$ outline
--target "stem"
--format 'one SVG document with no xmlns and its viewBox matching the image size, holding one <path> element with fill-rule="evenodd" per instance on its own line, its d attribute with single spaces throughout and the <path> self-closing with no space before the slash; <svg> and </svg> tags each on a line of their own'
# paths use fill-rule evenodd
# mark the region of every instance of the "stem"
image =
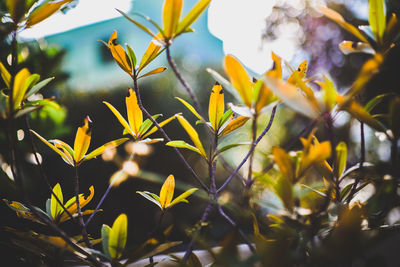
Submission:
<svg viewBox="0 0 400 267">
<path fill-rule="evenodd" d="M 78 167 L 76 166 L 74 166 L 75 175 L 74 180 L 74 187 L 76 202 L 78 214 L 78 218 L 79 224 L 81 227 L 82 233 L 82 237 L 87 246 L 87 247 L 92 248 L 92 246 L 89 240 L 85 225 L 83 219 L 82 213 L 79 200 L 79 184 Z"/>
<path fill-rule="evenodd" d="M 142 101 L 140 95 L 140 91 L 137 83 L 136 70 L 134 69 L 132 78 L 134 83 L 134 88 L 137 98 L 138 105 L 141 110 L 152 122 L 158 129 L 167 141 L 170 142 L 171 140 L 164 130 L 145 108 L 142 103 Z M 173 147 L 174 151 L 178 154 L 178 156 L 195 179 L 201 186 L 205 191 L 208 191 L 208 188 L 202 180 L 201 180 L 193 169 L 181 153 L 176 147 Z"/>
<path fill-rule="evenodd" d="M 172 69 L 175 75 L 179 81 L 188 93 L 194 104 L 199 114 L 203 117 L 203 111 L 201 107 L 197 98 L 193 92 L 193 91 L 185 80 L 184 80 L 177 67 L 171 56 L 170 51 L 170 46 L 168 45 L 166 45 L 166 53 L 168 62 Z"/>
<path fill-rule="evenodd" d="M 97 205 L 95 209 L 86 222 L 85 221 L 84 227 L 86 228 L 90 222 L 93 218 L 94 216 L 98 211 L 111 190 L 112 186 L 113 186 L 113 182 L 111 182 L 105 192 Z"/>
<path fill-rule="evenodd" d="M 162 212 L 156 225 L 154 229 L 149 235 L 150 237 L 156 234 L 160 227 L 162 222 L 162 220 L 165 214 L 165 210 L 162 210 Z M 154 262 L 153 257 L 154 256 L 150 256 L 149 258 L 149 262 L 152 263 Z"/>
<path fill-rule="evenodd" d="M 327 112 L 327 113 L 324 114 L 325 126 L 326 127 L 328 136 L 331 146 L 332 155 L 331 156 L 332 176 L 332 180 L 335 184 L 336 198 L 335 198 L 337 202 L 341 202 L 340 191 L 340 182 L 339 177 L 335 177 L 334 172 L 335 174 L 335 168 L 338 166 L 335 166 L 336 152 L 336 146 L 334 137 L 333 124 L 333 120 L 331 114 Z"/>
<path fill-rule="evenodd" d="M 365 142 L 364 123 L 362 122 L 360 122 L 360 136 L 361 142 L 360 155 L 361 153 L 360 160 L 360 175 L 356 178 L 351 190 L 347 198 L 347 202 L 350 202 L 352 199 L 355 193 L 359 182 L 362 178 L 363 172 L 364 172 L 363 165 L 365 161 Z"/>
<path fill-rule="evenodd" d="M 36 163 L 39 167 L 40 174 L 48 187 L 51 194 L 55 198 L 58 203 L 72 220 L 76 220 L 64 205 L 55 193 L 54 193 L 47 176 L 44 171 L 41 163 L 37 155 L 37 150 L 32 134 L 29 129 L 31 129 L 28 116 L 25 116 L 25 124 L 26 128 L 29 138 L 29 143 L 36 162 Z"/>
<path fill-rule="evenodd" d="M 249 248 L 252 253 L 255 253 L 256 251 L 255 249 L 248 238 L 247 238 L 243 232 L 237 225 L 223 210 L 220 204 L 218 202 L 217 204 L 218 210 L 221 216 L 225 218 L 228 222 L 230 224 L 235 228 L 238 232 Z"/>
<path fill-rule="evenodd" d="M 257 124 L 258 114 L 255 114 L 252 121 L 252 146 L 255 143 L 257 135 Z M 251 185 L 252 175 L 252 169 L 254 154 L 255 148 L 250 155 L 249 164 L 248 175 L 247 180 L 247 184 L 250 185 Z"/>
<path fill-rule="evenodd" d="M 212 208 L 214 202 L 210 201 L 207 206 L 203 213 L 201 218 L 201 222 L 200 226 L 195 233 L 188 246 L 185 252 L 183 259 L 186 262 L 190 255 L 192 251 L 194 242 L 196 240 L 203 225 L 203 223 L 205 223 Z"/>
<path fill-rule="evenodd" d="M 275 105 L 272 110 L 269 122 L 265 129 L 263 131 L 260 135 L 252 145 L 250 150 L 239 165 L 237 167 L 234 171 L 227 179 L 224 183 L 217 191 L 217 193 L 218 193 L 226 187 L 232 179 L 238 172 L 253 152 L 256 146 L 261 140 L 269 130 L 271 127 L 273 122 L 277 107 L 277 105 Z"/>
<path fill-rule="evenodd" d="M 394 192 L 398 191 L 397 190 L 398 185 L 399 181 L 399 175 L 400 170 L 399 169 L 399 165 L 397 164 L 398 158 L 398 151 L 397 140 L 395 139 L 392 140 L 391 151 L 391 162 L 393 170 L 393 176 L 394 188 Z"/>
</svg>

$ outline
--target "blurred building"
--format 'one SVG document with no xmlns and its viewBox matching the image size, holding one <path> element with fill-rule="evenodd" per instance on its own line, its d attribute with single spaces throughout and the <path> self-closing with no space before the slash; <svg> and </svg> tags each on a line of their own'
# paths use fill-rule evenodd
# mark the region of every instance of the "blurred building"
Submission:
<svg viewBox="0 0 400 267">
<path fill-rule="evenodd" d="M 46 42 L 52 45 L 56 45 L 66 50 L 66 57 L 63 63 L 64 69 L 70 76 L 67 82 L 68 87 L 78 90 L 93 90 L 113 88 L 117 86 L 125 85 L 130 83 L 130 79 L 116 64 L 112 58 L 107 47 L 97 40 L 108 41 L 109 37 L 115 29 L 118 33 L 118 42 L 122 45 L 128 43 L 134 50 L 139 61 L 152 38 L 125 18 L 121 16 L 116 18 L 107 20 L 77 28 L 45 37 Z M 223 57 L 222 42 L 211 34 L 208 29 L 207 21 L 207 13 L 204 13 L 192 27 L 196 31 L 193 33 L 188 33 L 183 35 L 174 42 L 171 49 L 174 57 L 179 57 L 190 69 L 190 65 L 202 66 L 211 65 L 220 65 Z M 132 17 L 132 12 L 137 12 L 148 16 L 157 22 L 161 22 L 161 16 L 162 2 L 158 0 L 138 0 L 132 2 L 132 9 L 129 13 Z M 152 66 L 159 66 L 160 64 L 167 66 L 165 53 L 147 67 L 150 71 Z M 182 13 L 183 17 L 190 9 L 195 2 L 187 1 Z M 140 17 L 135 17 L 146 25 L 150 25 Z"/>
</svg>

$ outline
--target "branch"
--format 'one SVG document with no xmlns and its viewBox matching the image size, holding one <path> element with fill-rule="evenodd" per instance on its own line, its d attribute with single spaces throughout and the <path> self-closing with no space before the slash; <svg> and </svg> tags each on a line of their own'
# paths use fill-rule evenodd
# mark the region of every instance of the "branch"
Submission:
<svg viewBox="0 0 400 267">
<path fill-rule="evenodd" d="M 236 174 L 237 174 L 241 167 L 242 167 L 253 152 L 256 146 L 261 140 L 269 130 L 271 128 L 275 115 L 277 107 L 277 105 L 275 105 L 272 110 L 269 122 L 265 129 L 263 131 L 257 139 L 252 145 L 249 151 L 242 161 L 237 167 L 234 171 L 227 179 L 224 183 L 217 191 L 217 193 L 218 193 L 225 188 Z"/>
<path fill-rule="evenodd" d="M 74 166 L 75 175 L 74 180 L 74 189 L 76 201 L 77 208 L 78 214 L 78 220 L 81 227 L 82 235 L 82 237 L 86 244 L 89 248 L 92 248 L 92 246 L 89 240 L 88 236 L 84 222 L 79 200 L 79 186 L 78 167 L 76 166 Z"/>
</svg>

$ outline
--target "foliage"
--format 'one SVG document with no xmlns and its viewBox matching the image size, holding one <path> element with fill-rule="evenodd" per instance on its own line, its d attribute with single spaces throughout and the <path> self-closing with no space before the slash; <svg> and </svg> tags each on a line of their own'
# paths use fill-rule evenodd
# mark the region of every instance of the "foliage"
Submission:
<svg viewBox="0 0 400 267">
<path fill-rule="evenodd" d="M 54 78 L 41 79 L 38 74 L 31 74 L 27 68 L 19 68 L 17 35 L 21 31 L 41 22 L 68 4 L 73 0 L 53 1 L 6 1 L 7 14 L 3 15 L 10 27 L 11 65 L 0 61 L 0 73 L 5 86 L 0 95 L 0 117 L 8 137 L 10 180 L 20 194 L 18 200 L 3 200 L 20 219 L 33 223 L 21 229 L 7 227 L 12 245 L 25 253 L 44 260 L 45 264 L 73 264 L 101 266 L 107 261 L 113 266 L 125 266 L 144 258 L 149 258 L 149 266 L 157 265 L 153 257 L 183 243 L 169 240 L 173 225 L 163 227 L 162 220 L 172 207 L 181 202 L 188 203 L 187 198 L 193 194 L 204 199 L 207 205 L 198 222 L 189 233 L 191 238 L 183 257 L 172 256 L 175 264 L 181 266 L 201 266 L 200 259 L 192 252 L 194 242 L 202 243 L 199 237 L 202 229 L 214 223 L 211 217 L 212 210 L 234 229 L 234 233 L 225 235 L 218 253 L 209 244 L 205 245 L 213 256 L 215 266 L 247 266 L 257 264 L 261 266 L 336 266 L 351 265 L 367 255 L 377 242 L 399 229 L 389 219 L 390 212 L 399 208 L 399 152 L 400 124 L 398 114 L 400 110 L 400 95 L 392 94 L 385 114 L 375 114 L 375 107 L 388 99 L 387 95 L 375 95 L 364 104 L 359 98 L 373 77 L 377 75 L 392 49 L 397 48 L 400 24 L 395 13 L 387 19 L 384 0 L 369 0 L 369 26 L 357 27 L 347 22 L 337 11 L 324 7 L 317 8 L 323 15 L 332 20 L 361 42 L 343 41 L 339 47 L 344 54 L 367 53 L 371 57 L 362 65 L 351 87 L 346 91 L 337 88 L 334 81 L 326 75 L 320 74 L 308 78 L 308 61 L 303 61 L 296 70 L 288 67 L 290 74 L 286 79 L 283 74 L 282 58 L 272 52 L 273 67 L 257 77 L 252 77 L 241 62 L 231 54 L 224 57 L 223 65 L 227 78 L 212 69 L 207 70 L 218 81 L 211 87 L 207 120 L 193 90 L 183 78 L 172 57 L 170 49 L 175 39 L 186 33 L 193 32 L 191 26 L 207 7 L 211 0 L 201 0 L 181 19 L 183 0 L 165 0 L 162 10 L 162 27 L 146 16 L 136 14 L 157 29 L 158 34 L 137 20 L 120 11 L 127 19 L 153 38 L 139 62 L 133 48 L 127 44 L 125 50 L 117 41 L 117 31 L 112 32 L 106 45 L 116 63 L 133 81 L 125 97 L 127 120 L 109 102 L 103 102 L 123 127 L 122 135 L 130 136 L 110 141 L 87 154 L 91 142 L 92 123 L 88 115 L 77 130 L 73 147 L 58 139 L 48 141 L 30 127 L 29 122 L 32 112 L 49 106 L 59 108 L 54 99 L 35 100 L 34 96 Z M 128 216 L 138 220 L 140 216 L 121 213 L 110 226 L 105 225 L 90 234 L 88 226 L 113 187 L 140 173 L 133 157 L 141 153 L 139 147 L 146 148 L 157 142 L 166 142 L 160 149 L 172 149 L 199 187 L 188 186 L 182 194 L 173 199 L 175 189 L 182 186 L 171 173 L 163 182 L 159 195 L 146 191 L 136 192 L 160 208 L 158 222 L 140 246 L 130 247 Z M 177 99 L 198 119 L 195 126 L 180 112 L 160 122 L 156 121 L 162 114 L 151 115 L 142 101 L 138 80 L 149 76 L 162 74 L 167 68 L 160 66 L 142 74 L 143 70 L 165 51 L 171 69 L 192 100 Z M 89 194 L 80 193 L 80 179 L 78 171 L 83 168 L 82 163 L 101 155 L 104 160 L 116 157 L 116 148 L 125 142 L 132 146 L 128 162 L 110 178 L 110 183 L 94 210 L 82 210 L 93 199 L 94 187 L 89 187 Z M 24 190 L 22 175 L 23 168 L 18 157 L 20 148 L 16 144 L 16 123 L 25 120 L 31 149 L 42 177 L 49 187 L 50 198 L 40 207 L 33 205 Z M 270 145 L 268 154 L 259 153 L 257 146 L 275 124 L 275 114 L 278 107 L 289 108 L 311 122 L 288 144 Z M 43 169 L 34 144 L 34 135 L 75 170 L 72 181 L 62 181 L 73 185 L 74 196 L 65 203 L 61 182 L 51 186 Z M 384 136 L 391 145 L 390 168 L 382 171 L 366 159 L 367 140 L 365 130 L 368 125 L 371 132 Z M 335 120 L 340 113 L 347 113 L 360 127 L 360 151 L 338 138 Z M 232 180 L 237 178 L 241 183 L 239 190 L 245 196 L 235 195 L 243 203 L 238 209 L 242 217 L 233 219 L 227 211 L 231 204 L 223 198 Z M 206 168 L 207 179 L 203 179 L 181 151 L 181 147 L 196 152 Z M 193 143 L 183 140 L 172 140 L 163 126 L 174 124 L 175 118 Z M 232 168 L 224 159 L 225 151 L 246 146 L 248 150 L 240 162 Z M 239 131 L 248 131 L 251 140 L 244 142 L 235 142 L 233 137 Z M 79 231 L 72 236 L 63 230 L 64 223 L 69 220 Z M 252 255 L 244 259 L 238 256 L 241 241 Z M 261 170 L 256 163 L 259 156 L 270 162 L 268 166 Z M 252 231 L 243 231 L 239 219 L 253 224 Z M 234 102 L 226 106 L 224 89 L 232 95 Z M 220 177 L 220 164 L 229 170 L 229 177 Z M 203 127 L 207 138 L 202 138 L 196 127 Z M 261 114 L 269 114 L 269 122 L 261 122 Z M 349 154 L 358 157 L 356 165 L 348 159 Z M 163 138 L 147 138 L 157 131 Z M 240 169 L 247 163 L 247 175 Z M 362 193 L 370 195 L 365 199 L 358 198 Z M 260 134 L 257 127 L 261 123 L 263 127 Z M 298 142 L 303 148 L 294 147 Z M 246 128 L 248 121 L 252 127 Z"/>
</svg>

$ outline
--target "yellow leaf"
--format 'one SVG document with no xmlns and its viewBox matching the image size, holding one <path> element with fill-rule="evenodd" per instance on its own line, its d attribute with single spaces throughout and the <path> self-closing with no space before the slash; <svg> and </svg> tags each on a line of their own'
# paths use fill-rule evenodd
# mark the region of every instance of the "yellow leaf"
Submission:
<svg viewBox="0 0 400 267">
<path fill-rule="evenodd" d="M 288 82 L 293 84 L 297 85 L 297 79 L 301 80 L 305 77 L 306 77 L 307 66 L 307 62 L 305 59 L 298 67 L 296 71 L 295 69 L 289 78 L 288 77 Z"/>
<path fill-rule="evenodd" d="M 231 82 L 233 86 L 239 93 L 243 101 L 243 103 L 249 107 L 253 104 L 251 103 L 253 92 L 253 85 L 248 74 L 244 68 L 241 64 L 235 57 L 229 55 L 224 57 L 224 67 L 225 71 L 229 77 Z"/>
<path fill-rule="evenodd" d="M 129 138 L 122 138 L 120 139 L 119 139 L 108 142 L 100 147 L 91 152 L 86 156 L 82 159 L 85 161 L 90 159 L 95 158 L 99 155 L 103 153 L 107 148 L 119 146 L 121 144 L 129 140 Z"/>
<path fill-rule="evenodd" d="M 132 75 L 132 67 L 130 63 L 130 60 L 126 52 L 123 48 L 122 46 L 117 43 L 117 33 L 115 30 L 110 37 L 108 42 L 108 46 L 111 52 L 114 59 L 121 68 L 122 69 L 130 75 Z"/>
<path fill-rule="evenodd" d="M 317 117 L 319 112 L 316 108 L 314 103 L 308 99 L 301 93 L 298 90 L 294 85 L 272 77 L 264 76 L 264 81 L 269 88 L 290 107 L 296 111 L 304 115 L 313 119 Z"/>
<path fill-rule="evenodd" d="M 69 157 L 56 147 L 50 143 L 45 139 L 39 135 L 39 134 L 32 130 L 29 130 L 33 133 L 44 143 L 58 154 L 66 161 L 69 165 L 74 166 L 74 165 L 73 161 L 72 163 Z"/>
<path fill-rule="evenodd" d="M 347 154 L 347 146 L 345 142 L 341 142 L 336 146 L 336 150 L 335 169 L 335 176 L 336 178 L 340 178 L 346 168 Z"/>
<path fill-rule="evenodd" d="M 127 237 L 127 227 L 128 225 L 127 218 L 126 214 L 120 214 L 114 222 L 110 232 L 109 233 L 109 237 L 108 248 L 110 255 L 113 259 L 119 259 L 122 255 L 124 249 L 125 249 Z"/>
<path fill-rule="evenodd" d="M 70 146 L 62 141 L 57 139 L 53 139 L 55 140 L 50 140 L 51 144 L 52 142 L 56 148 L 61 150 L 68 158 L 70 160 L 67 162 L 74 162 L 74 152 Z"/>
<path fill-rule="evenodd" d="M 162 16 L 164 29 L 165 37 L 168 38 L 172 37 L 175 33 L 179 22 L 182 10 L 182 6 L 183 2 L 182 0 L 165 0 L 164 3 Z"/>
<path fill-rule="evenodd" d="M 319 6 L 318 8 L 325 16 L 334 21 L 338 24 L 343 28 L 352 34 L 356 37 L 363 42 L 368 43 L 367 39 L 366 39 L 356 27 L 346 22 L 342 16 L 337 12 L 331 9 L 325 7 Z"/>
<path fill-rule="evenodd" d="M 94 188 L 92 185 L 89 189 L 90 193 L 89 195 L 79 194 L 79 198 L 80 208 L 82 209 L 91 201 L 94 195 Z M 70 214 L 74 214 L 78 212 L 77 211 L 76 199 L 77 198 L 73 197 L 67 201 L 64 206 L 68 211 Z M 61 223 L 69 219 L 70 218 L 68 214 L 65 212 L 64 211 L 61 215 L 59 222 Z"/>
<path fill-rule="evenodd" d="M 215 131 L 218 131 L 220 121 L 224 113 L 224 93 L 221 85 L 217 82 L 213 87 L 211 91 L 210 99 L 209 100 L 209 118 L 211 125 Z"/>
<path fill-rule="evenodd" d="M 126 98 L 126 103 L 128 119 L 130 127 L 137 137 L 140 127 L 141 126 L 143 122 L 143 118 L 142 111 L 141 111 L 137 102 L 137 98 L 136 94 L 131 87 L 128 92 L 128 94 Z"/>
<path fill-rule="evenodd" d="M 177 99 L 183 104 L 184 104 L 186 108 L 187 108 L 200 120 L 204 122 L 202 117 L 200 115 L 195 109 L 195 108 L 186 101 L 178 97 L 174 97 Z"/>
<path fill-rule="evenodd" d="M 205 158 L 207 159 L 206 153 L 200 140 L 197 132 L 196 131 L 184 117 L 180 115 L 177 115 L 178 120 L 182 126 L 188 134 L 195 146 L 196 147 L 200 150 L 201 154 Z"/>
<path fill-rule="evenodd" d="M 326 141 L 323 142 L 317 145 L 310 145 L 309 149 L 308 153 L 307 153 L 303 151 L 303 154 L 301 159 L 300 166 L 296 175 L 298 177 L 300 177 L 304 172 L 307 169 L 313 164 L 325 161 L 326 159 L 330 157 L 331 153 L 331 147 L 330 142 Z"/>
<path fill-rule="evenodd" d="M 159 67 L 155 69 L 152 69 L 154 70 L 148 72 L 144 74 L 139 77 L 138 78 L 138 79 L 141 78 L 152 75 L 164 72 L 167 68 L 165 67 Z"/>
<path fill-rule="evenodd" d="M 227 125 L 227 126 L 222 129 L 221 133 L 219 133 L 219 136 L 223 136 L 230 133 L 231 132 L 244 125 L 249 119 L 249 117 L 241 116 L 230 121 Z"/>
<path fill-rule="evenodd" d="M 369 23 L 372 31 L 378 43 L 382 43 L 386 27 L 386 13 L 385 0 L 369 0 Z"/>
<path fill-rule="evenodd" d="M 169 175 L 162 186 L 161 190 L 160 191 L 160 204 L 163 209 L 167 208 L 171 202 L 173 197 L 175 186 L 175 182 L 173 174 Z"/>
<path fill-rule="evenodd" d="M 343 54 L 347 55 L 353 53 L 362 53 L 373 54 L 376 52 L 375 51 L 371 46 L 370 44 L 361 42 L 344 41 L 339 44 L 339 48 Z"/>
<path fill-rule="evenodd" d="M 56 199 L 54 195 L 56 195 L 62 204 L 63 202 L 63 196 L 60 184 L 58 183 L 54 186 L 53 190 L 54 196 L 52 193 L 51 195 L 51 199 L 50 203 L 51 209 L 51 215 L 54 221 L 55 220 L 56 220 L 59 214 L 60 214 L 64 211 L 63 209 Z"/>
<path fill-rule="evenodd" d="M 10 88 L 11 76 L 10 74 L 3 64 L 0 61 L 0 73 L 3 80 L 7 87 Z"/>
<path fill-rule="evenodd" d="M 162 47 L 160 42 L 160 38 L 162 37 L 161 33 L 159 33 L 155 36 L 158 38 L 153 38 L 150 43 L 147 49 L 141 59 L 139 66 L 138 73 L 152 61 L 158 56 L 160 51 Z"/>
<path fill-rule="evenodd" d="M 266 75 L 280 79 L 282 79 L 282 67 L 281 58 L 278 56 L 273 52 L 272 53 L 273 65 L 272 69 L 267 72 Z"/>
<path fill-rule="evenodd" d="M 197 19 L 201 14 L 207 7 L 211 1 L 212 0 L 201 0 L 196 3 L 196 4 L 183 19 L 179 23 L 176 30 L 176 35 L 180 34 L 189 28 Z"/>
<path fill-rule="evenodd" d="M 273 147 L 272 150 L 272 155 L 273 153 L 275 163 L 277 164 L 282 174 L 287 177 L 289 181 L 293 182 L 295 178 L 293 165 L 286 151 L 279 147 Z"/>
<path fill-rule="evenodd" d="M 25 68 L 23 68 L 22 70 L 17 73 L 14 80 L 13 89 L 13 100 L 14 110 L 18 108 L 26 92 L 27 88 L 25 88 L 25 84 L 27 80 L 30 76 L 30 72 Z"/>
<path fill-rule="evenodd" d="M 84 125 L 78 128 L 78 129 L 76 133 L 74 145 L 74 157 L 75 163 L 79 165 L 79 163 L 88 150 L 90 144 L 91 138 L 92 129 L 91 126 L 92 123 L 88 115 L 84 120 Z"/>
<path fill-rule="evenodd" d="M 26 22 L 26 27 L 28 28 L 44 20 L 52 15 L 56 12 L 64 5 L 67 3 L 71 2 L 73 0 L 61 0 L 63 1 L 55 2 L 45 2 L 41 5 L 32 11 L 28 16 L 28 18 Z"/>
<path fill-rule="evenodd" d="M 258 113 L 263 107 L 264 107 L 276 100 L 276 97 L 274 96 L 272 91 L 267 87 L 263 81 L 259 81 L 261 82 L 261 88 L 259 89 L 258 96 L 256 100 L 256 104 L 255 108 Z"/>
<path fill-rule="evenodd" d="M 133 132 L 128 123 L 122 116 L 112 105 L 105 101 L 102 102 L 107 105 L 107 106 L 113 113 L 117 118 L 118 120 L 127 132 L 131 135 L 136 138 L 136 136 Z"/>
<path fill-rule="evenodd" d="M 16 23 L 18 23 L 24 14 L 27 8 L 26 5 L 26 0 L 6 0 L 6 5 L 9 13 L 10 13 L 12 20 Z"/>
</svg>

